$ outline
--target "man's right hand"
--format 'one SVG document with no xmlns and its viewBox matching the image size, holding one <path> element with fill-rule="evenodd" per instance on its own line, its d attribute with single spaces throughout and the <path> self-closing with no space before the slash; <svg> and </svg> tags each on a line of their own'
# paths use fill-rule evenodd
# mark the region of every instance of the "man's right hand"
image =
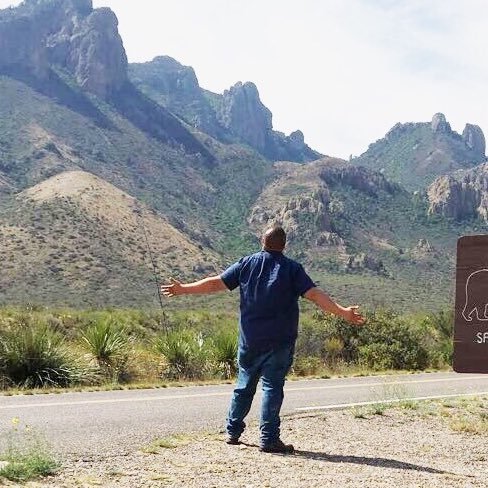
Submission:
<svg viewBox="0 0 488 488">
<path fill-rule="evenodd" d="M 183 285 L 177 280 L 173 278 L 170 278 L 171 284 L 164 284 L 160 285 L 160 290 L 163 295 L 167 297 L 171 297 L 179 295 L 182 295 L 184 292 Z"/>
</svg>

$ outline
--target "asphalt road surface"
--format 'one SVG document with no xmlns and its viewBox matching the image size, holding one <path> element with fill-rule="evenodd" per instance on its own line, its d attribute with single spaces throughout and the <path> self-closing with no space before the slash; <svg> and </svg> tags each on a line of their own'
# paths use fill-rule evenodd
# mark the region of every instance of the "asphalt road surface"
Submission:
<svg viewBox="0 0 488 488">
<path fill-rule="evenodd" d="M 28 425 L 42 434 L 58 453 L 75 457 L 87 458 L 105 453 L 130 452 L 143 446 L 156 438 L 161 438 L 175 433 L 223 429 L 233 385 L 216 385 L 144 390 L 134 390 L 95 392 L 85 392 L 39 395 L 0 396 L 0 449 L 4 448 L 13 426 L 12 418 L 20 418 L 20 426 Z M 330 379 L 288 381 L 285 388 L 285 399 L 282 411 L 284 416 L 330 408 L 342 408 L 365 402 L 392 401 L 454 396 L 461 395 L 488 394 L 488 375 L 445 373 L 423 373 L 404 375 Z M 260 393 L 256 397 L 249 418 L 254 420 L 259 415 Z"/>
</svg>

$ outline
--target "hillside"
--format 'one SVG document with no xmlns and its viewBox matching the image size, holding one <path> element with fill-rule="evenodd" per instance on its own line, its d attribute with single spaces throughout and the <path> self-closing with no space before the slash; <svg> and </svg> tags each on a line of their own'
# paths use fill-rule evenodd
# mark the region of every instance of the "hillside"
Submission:
<svg viewBox="0 0 488 488">
<path fill-rule="evenodd" d="M 388 177 L 403 184 L 407 189 L 414 190 L 425 188 L 437 177 L 461 169 L 468 169 L 486 161 L 486 145 L 483 132 L 477 125 L 467 124 L 461 135 L 452 130 L 444 115 L 439 113 L 434 115 L 431 123 L 415 123 L 397 124 L 381 139 L 370 145 L 367 151 L 360 156 L 352 160 L 353 164 L 364 166 L 382 172 Z"/>
<path fill-rule="evenodd" d="M 387 306 L 391 304 L 408 309 L 436 309 L 448 303 L 452 296 L 456 241 L 458 236 L 480 228 L 477 222 L 458 222 L 442 217 L 428 215 L 428 201 L 426 196 L 409 192 L 379 173 L 333 158 L 325 158 L 306 165 L 291 163 L 275 163 L 275 180 L 264 189 L 251 210 L 249 224 L 257 236 L 267 225 L 277 222 L 282 223 L 289 234 L 289 253 L 306 264 L 320 283 L 336 297 L 345 297 L 374 306 Z"/>
<path fill-rule="evenodd" d="M 52 177 L 16 195 L 3 209 L 0 218 L 0 254 L 3 264 L 3 272 L 0 278 L 3 302 L 23 300 L 38 303 L 63 304 L 67 302 L 84 306 L 97 306 L 109 303 L 123 305 L 152 301 L 156 293 L 148 244 L 159 271 L 164 277 L 175 273 L 183 278 L 197 272 L 214 272 L 220 265 L 219 257 L 212 251 L 199 247 L 161 216 L 126 193 L 91 174 L 80 171 L 67 171 Z"/>
</svg>

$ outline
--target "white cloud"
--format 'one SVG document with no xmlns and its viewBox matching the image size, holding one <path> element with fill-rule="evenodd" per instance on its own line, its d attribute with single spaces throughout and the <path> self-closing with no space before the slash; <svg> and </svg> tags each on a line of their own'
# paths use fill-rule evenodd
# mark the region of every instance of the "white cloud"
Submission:
<svg viewBox="0 0 488 488">
<path fill-rule="evenodd" d="M 287 132 L 300 128 L 311 146 L 325 153 L 345 157 L 363 152 L 369 143 L 380 137 L 398 121 L 428 121 L 435 112 L 444 112 L 455 130 L 462 131 L 465 122 L 478 123 L 488 134 L 488 104 L 485 92 L 488 82 L 488 65 L 486 61 L 486 25 L 488 17 L 488 3 L 484 0 L 331 0 L 247 0 L 243 2 L 223 0 L 140 0 L 136 2 L 116 0 L 94 0 L 95 6 L 109 6 L 118 14 L 122 36 L 130 61 L 144 61 L 164 53 L 194 67 L 202 87 L 220 92 L 237 81 L 251 80 L 257 84 L 264 103 L 273 111 L 275 128 Z M 9 0 L 0 0 L 0 7 L 10 4 Z"/>
</svg>

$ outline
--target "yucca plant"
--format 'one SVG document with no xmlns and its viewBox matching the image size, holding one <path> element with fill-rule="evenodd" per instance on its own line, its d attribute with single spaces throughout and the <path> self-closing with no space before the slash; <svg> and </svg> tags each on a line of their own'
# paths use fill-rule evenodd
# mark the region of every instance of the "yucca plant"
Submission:
<svg viewBox="0 0 488 488">
<path fill-rule="evenodd" d="M 237 363 L 238 341 L 237 334 L 235 331 L 225 330 L 220 332 L 213 338 L 214 354 L 214 358 L 217 364 L 219 371 L 226 380 L 235 376 L 237 371 Z"/>
<path fill-rule="evenodd" d="M 130 349 L 130 344 L 128 336 L 124 328 L 118 327 L 111 318 L 108 318 L 90 325 L 81 335 L 83 346 L 87 349 L 91 357 L 96 363 L 103 375 L 110 378 L 115 381 L 119 381 L 125 375 Z"/>
<path fill-rule="evenodd" d="M 209 369 L 211 361 L 211 353 L 205 340 L 202 334 L 187 330 L 175 330 L 161 335 L 157 340 L 155 344 L 156 350 L 163 355 L 167 365 L 164 375 L 172 379 L 202 379 L 206 374 Z"/>
<path fill-rule="evenodd" d="M 12 325 L 8 328 L 0 332 L 0 377 L 4 377 L 4 382 L 12 385 L 29 388 L 50 386 L 59 387 L 66 387 L 83 380 L 87 372 L 80 363 L 71 353 L 66 346 L 62 337 L 47 326 L 26 323 L 22 325 Z"/>
</svg>

